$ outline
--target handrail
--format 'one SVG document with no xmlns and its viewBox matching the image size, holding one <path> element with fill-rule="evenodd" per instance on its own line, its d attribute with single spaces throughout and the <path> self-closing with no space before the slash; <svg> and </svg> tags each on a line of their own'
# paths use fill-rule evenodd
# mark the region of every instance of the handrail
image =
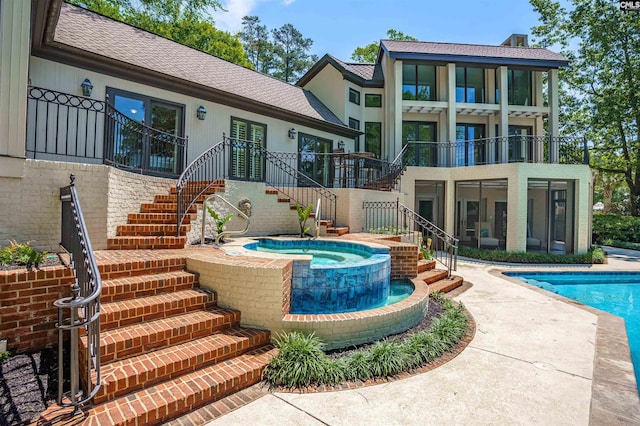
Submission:
<svg viewBox="0 0 640 426">
<path fill-rule="evenodd" d="M 60 198 L 62 202 L 62 219 L 61 246 L 70 256 L 71 261 L 69 266 L 74 270 L 75 280 L 71 289 L 73 296 L 59 299 L 53 303 L 58 309 L 58 321 L 56 325 L 58 329 L 58 392 L 57 401 L 58 405 L 75 407 L 75 413 L 80 412 L 80 406 L 93 398 L 100 388 L 100 298 L 102 286 L 99 272 L 87 231 L 74 182 L 76 177 L 71 173 L 69 186 L 60 189 Z M 65 395 L 63 391 L 64 377 L 64 331 L 70 331 L 70 392 Z M 83 326 L 85 330 L 87 340 L 86 353 L 80 353 L 79 338 L 79 330 Z M 86 379 L 80 382 L 80 361 L 86 362 Z M 69 398 L 71 403 L 62 403 L 65 396 Z M 92 371 L 95 371 L 95 383 L 92 379 Z"/>
<path fill-rule="evenodd" d="M 372 232 L 390 233 L 400 235 L 405 239 L 423 248 L 423 242 L 430 238 L 432 239 L 432 245 L 427 249 L 433 250 L 431 254 L 435 260 L 444 265 L 447 269 L 448 277 L 451 277 L 451 271 L 456 271 L 457 265 L 458 239 L 438 227 L 412 210 L 400 203 L 398 199 L 394 201 L 363 202 L 363 210 L 365 210 L 365 230 Z"/>
<path fill-rule="evenodd" d="M 314 216 L 315 225 L 316 239 L 319 237 L 320 231 L 320 224 L 321 218 L 320 220 L 321 214 L 321 200 L 322 199 L 318 198 L 316 206 L 316 212 Z"/>
<path fill-rule="evenodd" d="M 241 231 L 224 231 L 220 233 L 216 236 L 215 244 L 217 245 L 223 236 L 230 235 L 241 235 L 245 234 L 248 230 L 250 225 L 250 220 L 248 216 L 223 197 L 217 194 L 213 194 L 206 197 L 203 202 L 202 230 L 201 237 L 201 246 L 203 246 L 205 241 L 205 229 L 207 208 L 207 202 L 211 200 L 216 198 L 225 203 L 239 214 L 243 218 L 247 221 L 245 229 Z"/>
</svg>

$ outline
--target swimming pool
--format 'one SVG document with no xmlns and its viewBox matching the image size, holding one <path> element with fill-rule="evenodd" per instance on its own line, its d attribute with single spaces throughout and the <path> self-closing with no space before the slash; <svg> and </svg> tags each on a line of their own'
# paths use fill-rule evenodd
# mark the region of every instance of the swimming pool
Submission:
<svg viewBox="0 0 640 426">
<path fill-rule="evenodd" d="M 637 384 L 640 384 L 640 302 L 640 272 L 560 272 L 556 273 L 518 272 L 506 272 L 505 275 L 518 278 L 528 283 L 601 310 L 621 317 L 625 319 L 628 338 Z"/>
</svg>

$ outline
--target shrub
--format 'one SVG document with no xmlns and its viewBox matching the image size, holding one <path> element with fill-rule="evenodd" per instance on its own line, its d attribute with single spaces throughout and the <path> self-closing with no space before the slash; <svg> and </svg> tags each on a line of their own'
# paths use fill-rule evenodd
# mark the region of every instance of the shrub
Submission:
<svg viewBox="0 0 640 426">
<path fill-rule="evenodd" d="M 604 263 L 604 253 L 600 248 L 594 247 L 590 249 L 587 253 L 579 254 L 569 254 L 563 255 L 547 253 L 509 252 L 501 250 L 485 250 L 460 246 L 457 253 L 461 256 L 493 262 L 521 263 L 534 264 L 581 264 Z"/>
<path fill-rule="evenodd" d="M 11 264 L 24 265 L 29 268 L 33 266 L 38 267 L 42 262 L 47 254 L 47 252 L 38 250 L 29 246 L 30 242 L 22 244 L 16 242 L 15 240 L 11 240 L 9 246 L 0 249 L 0 264 L 7 266 Z"/>
<path fill-rule="evenodd" d="M 207 206 L 207 210 L 209 214 L 214 220 L 216 223 L 216 229 L 217 235 L 221 234 L 222 233 L 224 229 L 224 225 L 232 219 L 233 215 L 234 214 L 229 214 L 225 216 L 224 217 L 220 215 L 214 210 L 211 207 Z"/>
<path fill-rule="evenodd" d="M 329 358 L 322 350 L 322 342 L 312 334 L 308 335 L 298 332 L 285 333 L 276 340 L 276 344 L 279 348 L 279 352 L 264 369 L 263 378 L 272 387 L 280 386 L 288 388 L 305 387 L 311 385 L 332 385 L 347 380 L 357 380 L 364 381 L 374 378 L 390 377 L 418 367 L 437 358 L 454 346 L 466 333 L 468 322 L 462 305 L 458 305 L 436 293 L 433 302 L 442 304 L 443 314 L 434 321 L 429 331 L 416 332 L 403 340 L 382 340 L 366 348 L 353 352 L 346 356 L 337 358 Z"/>
<path fill-rule="evenodd" d="M 298 217 L 300 228 L 300 237 L 303 238 L 308 231 L 309 233 L 310 227 L 306 227 L 306 223 L 309 218 L 311 214 L 312 209 L 312 205 L 310 204 L 304 209 L 300 206 L 298 202 L 296 202 L 296 209 Z"/>
<path fill-rule="evenodd" d="M 593 214 L 593 241 L 599 244 L 605 244 L 611 241 L 617 241 L 631 243 L 640 241 L 640 217 L 626 216 L 614 214 Z"/>
</svg>

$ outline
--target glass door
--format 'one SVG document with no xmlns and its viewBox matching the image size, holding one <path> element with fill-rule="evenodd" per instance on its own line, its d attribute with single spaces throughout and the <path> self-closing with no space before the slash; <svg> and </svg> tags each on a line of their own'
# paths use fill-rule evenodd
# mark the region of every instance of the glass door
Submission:
<svg viewBox="0 0 640 426">
<path fill-rule="evenodd" d="M 232 118 L 231 125 L 231 132 L 232 144 L 230 150 L 231 156 L 230 163 L 231 178 L 243 180 L 256 181 L 264 181 L 264 165 L 265 159 L 263 154 L 266 140 L 266 125 L 239 119 Z"/>
<path fill-rule="evenodd" d="M 424 122 L 418 122 L 404 121 L 402 129 L 402 143 L 403 147 L 409 143 L 405 156 L 406 161 L 408 165 L 426 167 L 433 167 L 437 165 L 436 123 Z"/>
<path fill-rule="evenodd" d="M 299 171 L 314 181 L 326 187 L 331 187 L 332 180 L 330 162 L 331 160 L 330 155 L 332 148 L 332 141 L 314 136 L 300 133 L 298 141 L 299 147 Z"/>
<path fill-rule="evenodd" d="M 532 127 L 528 126 L 518 126 L 510 125 L 508 129 L 509 135 L 508 153 L 509 157 L 509 162 L 529 162 L 533 161 L 534 155 L 534 150 L 532 137 Z"/>
<path fill-rule="evenodd" d="M 456 166 L 467 166 L 487 164 L 487 148 L 483 142 L 478 140 L 485 138 L 485 126 L 481 124 L 458 124 L 456 127 L 456 149 L 455 153 L 456 159 Z"/>
</svg>

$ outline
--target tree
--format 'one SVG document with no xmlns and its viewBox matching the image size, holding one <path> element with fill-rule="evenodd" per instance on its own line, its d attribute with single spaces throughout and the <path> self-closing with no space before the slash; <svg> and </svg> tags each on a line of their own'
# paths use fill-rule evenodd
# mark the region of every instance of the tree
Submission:
<svg viewBox="0 0 640 426">
<path fill-rule="evenodd" d="M 67 0 L 72 3 L 109 17 L 132 25 L 142 29 L 240 65 L 249 67 L 250 64 L 238 38 L 227 32 L 216 29 L 208 11 L 222 9 L 221 3 L 217 0 Z"/>
<path fill-rule="evenodd" d="M 629 201 L 630 213 L 634 216 L 640 216 L 640 20 L 635 13 L 625 14 L 619 10 L 618 3 L 605 0 L 571 0 L 572 9 L 567 10 L 554 0 L 529 0 L 539 14 L 541 24 L 533 28 L 533 33 L 543 45 L 559 45 L 563 54 L 571 60 L 571 66 L 560 71 L 560 99 L 571 101 L 562 106 L 561 119 L 566 129 L 582 129 L 593 146 L 591 166 L 599 172 L 622 176 L 629 189 Z"/>
<path fill-rule="evenodd" d="M 363 47 L 357 47 L 351 56 L 351 59 L 357 62 L 361 62 L 374 63 L 377 59 L 379 43 L 375 41 Z M 405 34 L 399 31 L 392 29 L 387 30 L 387 38 L 391 40 L 408 41 L 418 41 L 417 39 L 411 36 Z"/>
<path fill-rule="evenodd" d="M 265 25 L 260 25 L 260 19 L 256 16 L 244 16 L 242 22 L 242 30 L 239 34 L 239 36 L 249 60 L 252 64 L 254 69 L 259 72 L 268 73 L 272 67 L 273 57 L 273 46 L 269 40 L 269 33 Z"/>
<path fill-rule="evenodd" d="M 313 42 L 310 38 L 304 38 L 302 34 L 291 24 L 286 24 L 279 28 L 272 30 L 274 60 L 273 65 L 273 76 L 287 82 L 292 82 L 296 80 L 314 64 L 319 58 L 315 55 L 311 55 L 309 52 Z"/>
</svg>

